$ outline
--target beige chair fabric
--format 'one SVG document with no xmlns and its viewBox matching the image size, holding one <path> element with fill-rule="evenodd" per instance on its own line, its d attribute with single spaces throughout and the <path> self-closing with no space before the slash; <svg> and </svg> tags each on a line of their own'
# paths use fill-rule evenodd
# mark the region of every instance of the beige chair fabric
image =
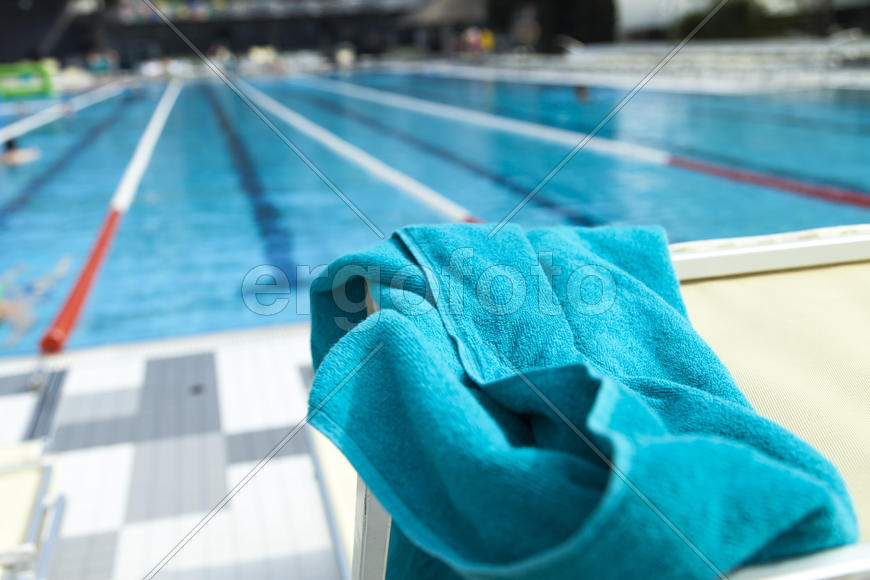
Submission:
<svg viewBox="0 0 870 580">
<path fill-rule="evenodd" d="M 8 445 L 0 447 L 0 470 L 16 465 L 29 464 L 38 464 L 40 461 L 44 445 L 41 440 L 32 440 L 13 445 Z"/>
<path fill-rule="evenodd" d="M 0 566 L 8 565 L 19 560 L 30 552 L 35 552 L 36 546 L 30 545 L 25 545 L 25 538 L 34 513 L 44 473 L 42 468 L 38 466 L 0 472 L 0 528 Z"/>
<path fill-rule="evenodd" d="M 33 440 L 14 445 L 0 447 L 0 515 L 0 566 L 14 565 L 35 554 L 37 546 L 27 544 L 26 536 L 40 498 L 45 473 L 42 441 Z"/>
<path fill-rule="evenodd" d="M 791 430 L 812 444 L 835 464 L 844 476 L 855 504 L 862 530 L 862 541 L 870 540 L 870 262 L 857 263 L 689 282 L 682 285 L 683 294 L 692 323 L 726 364 L 741 388 L 759 412 Z"/>
<path fill-rule="evenodd" d="M 310 429 L 311 439 L 318 464 L 323 477 L 327 499 L 330 503 L 342 549 L 347 559 L 351 559 L 353 554 L 356 501 L 357 473 L 353 467 L 333 443 L 318 431 Z"/>
</svg>

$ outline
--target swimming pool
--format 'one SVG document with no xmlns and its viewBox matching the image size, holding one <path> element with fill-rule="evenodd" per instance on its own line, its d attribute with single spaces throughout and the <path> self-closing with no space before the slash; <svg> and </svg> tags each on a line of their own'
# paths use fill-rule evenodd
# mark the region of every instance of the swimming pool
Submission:
<svg viewBox="0 0 870 580">
<path fill-rule="evenodd" d="M 135 200 L 123 221 L 68 348 L 260 325 L 307 320 L 307 282 L 331 259 L 379 241 L 372 231 L 227 88 L 214 81 L 187 82 L 173 109 L 145 173 Z M 642 92 L 599 133 L 610 147 L 584 149 L 513 219 L 524 226 L 660 223 L 673 241 L 767 233 L 870 221 L 869 206 L 824 198 L 830 189 L 870 198 L 870 99 L 866 94 L 823 91 L 763 96 L 711 96 Z M 621 99 L 622 91 L 592 88 L 587 100 L 578 100 L 572 87 L 484 82 L 402 74 L 361 74 L 339 80 L 314 77 L 250 81 L 268 96 L 397 171 L 490 222 L 499 220 L 571 149 L 562 142 L 534 137 L 535 130 L 589 131 Z M 30 353 L 60 307 L 102 224 L 108 202 L 163 90 L 155 85 L 141 92 L 115 97 L 25 135 L 21 145 L 40 147 L 43 156 L 32 165 L 0 169 L 0 274 L 23 264 L 22 281 L 47 271 L 65 254 L 73 258 L 73 271 L 37 306 L 35 325 L 17 345 L 0 348 L 1 354 Z M 395 184 L 276 118 L 275 122 L 384 233 L 408 223 L 443 222 L 446 218 Z M 241 286 L 246 273 L 260 264 L 275 264 L 301 283 L 288 308 L 272 317 L 254 313 L 243 305 Z M 632 153 L 637 146 L 684 160 L 682 164 L 652 163 Z M 512 122 L 523 121 L 524 132 L 502 130 Z"/>
</svg>

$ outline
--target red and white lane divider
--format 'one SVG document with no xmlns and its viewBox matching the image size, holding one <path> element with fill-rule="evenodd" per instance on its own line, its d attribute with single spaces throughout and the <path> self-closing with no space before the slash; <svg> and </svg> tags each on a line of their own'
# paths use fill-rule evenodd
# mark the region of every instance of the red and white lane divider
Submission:
<svg viewBox="0 0 870 580">
<path fill-rule="evenodd" d="M 591 137 L 585 146 L 586 150 L 658 165 L 671 166 L 745 183 L 750 183 L 770 188 L 838 202 L 870 207 L 870 192 L 847 189 L 782 177 L 765 173 L 717 164 L 674 155 L 666 151 L 602 137 Z M 584 133 L 572 131 L 435 102 L 344 82 L 312 77 L 306 77 L 310 81 L 310 86 L 345 96 L 424 114 L 480 126 L 497 131 L 505 132 L 573 147 L 590 136 Z"/>
<path fill-rule="evenodd" d="M 109 210 L 92 250 L 71 291 L 54 321 L 40 342 L 41 351 L 45 354 L 56 353 L 62 349 L 78 318 L 99 269 L 107 253 L 121 219 L 130 206 L 167 120 L 182 88 L 182 82 L 176 79 L 169 83 L 156 107 L 110 202 Z"/>
<path fill-rule="evenodd" d="M 678 156 L 671 156 L 668 164 L 675 167 L 679 167 L 722 177 L 740 182 L 756 184 L 766 187 L 819 198 L 866 207 L 870 207 L 870 192 L 863 192 L 797 180 L 755 171 L 714 164 Z"/>
<path fill-rule="evenodd" d="M 115 81 L 74 97 L 65 102 L 57 103 L 27 117 L 0 128 L 0 145 L 54 121 L 72 112 L 76 112 L 120 94 L 126 85 L 125 81 Z"/>
<path fill-rule="evenodd" d="M 245 91 L 258 106 L 274 115 L 294 128 L 351 162 L 392 185 L 405 194 L 416 199 L 452 221 L 475 223 L 482 221 L 465 208 L 459 205 L 432 189 L 409 176 L 399 171 L 306 118 L 247 83 L 242 83 Z"/>
<path fill-rule="evenodd" d="M 483 127 L 496 131 L 515 134 L 534 139 L 552 142 L 572 147 L 589 136 L 587 134 L 464 108 L 435 102 L 344 82 L 312 77 L 304 77 L 311 81 L 310 86 L 345 96 L 424 114 Z M 592 137 L 585 146 L 586 150 L 662 165 L 666 165 L 670 156 L 667 152 L 639 145 L 598 137 Z"/>
</svg>

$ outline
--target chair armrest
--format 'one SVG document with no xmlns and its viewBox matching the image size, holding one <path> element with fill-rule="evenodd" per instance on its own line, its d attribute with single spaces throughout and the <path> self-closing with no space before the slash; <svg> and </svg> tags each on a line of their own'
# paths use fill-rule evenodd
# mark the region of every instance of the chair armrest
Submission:
<svg viewBox="0 0 870 580">
<path fill-rule="evenodd" d="M 730 580 L 824 580 L 870 578 L 870 544 L 856 544 L 780 561 L 742 568 L 728 575 Z"/>
<path fill-rule="evenodd" d="M 46 580 L 48 577 L 54 548 L 59 534 L 65 507 L 65 497 L 61 495 L 55 499 L 51 508 L 51 520 L 49 524 L 47 521 L 47 527 L 41 539 L 40 546 L 39 555 L 35 566 L 34 575 L 35 580 Z"/>
</svg>

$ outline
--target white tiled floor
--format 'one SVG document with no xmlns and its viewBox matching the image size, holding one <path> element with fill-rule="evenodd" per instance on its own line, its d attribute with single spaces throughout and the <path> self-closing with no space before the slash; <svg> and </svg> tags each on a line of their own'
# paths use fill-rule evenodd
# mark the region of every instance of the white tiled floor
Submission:
<svg viewBox="0 0 870 580">
<path fill-rule="evenodd" d="M 275 458 L 222 510 L 202 529 L 166 567 L 168 571 L 195 570 L 210 567 L 236 566 L 245 563 L 266 562 L 275 558 L 297 555 L 331 549 L 330 538 L 322 510 L 312 510 L 311 506 L 320 504 L 319 491 L 315 481 L 310 458 L 306 456 Z M 166 518 L 125 525 L 120 534 L 114 578 L 140 578 L 180 541 L 202 518 L 201 513 L 194 516 Z M 227 483 L 230 487 L 243 478 L 256 463 L 231 465 L 227 474 Z"/>
<path fill-rule="evenodd" d="M 51 578 L 141 578 L 192 530 L 218 501 L 251 471 L 260 457 L 307 416 L 307 397 L 300 369 L 310 364 L 307 327 L 288 327 L 107 347 L 63 354 L 45 361 L 48 370 L 66 370 L 53 422 L 55 458 L 54 493 L 64 495 L 68 503 Z M 170 561 L 158 578 L 294 578 L 334 580 L 344 575 L 334 555 L 323 500 L 303 432 L 282 453 L 271 460 Z M 0 396 L 0 441 L 19 441 L 27 428 L 37 395 L 17 392 Z M 35 359 L 0 360 L 0 378 L 36 368 Z"/>
<path fill-rule="evenodd" d="M 28 392 L 2 396 L 2 408 L 0 416 L 0 445 L 16 443 L 22 439 L 29 424 L 37 401 L 37 394 Z"/>
<path fill-rule="evenodd" d="M 133 462 L 134 444 L 121 444 L 61 453 L 55 461 L 54 492 L 68 498 L 61 530 L 61 538 L 115 531 L 123 526 Z"/>
<path fill-rule="evenodd" d="M 218 347 L 215 351 L 215 363 L 220 380 L 218 386 L 222 430 L 228 434 L 296 424 L 306 416 L 307 404 L 298 366 L 307 362 L 306 357 L 293 356 L 299 345 L 287 339 L 264 344 L 248 343 Z M 251 391 L 256 391 L 257 396 L 251 396 Z"/>
<path fill-rule="evenodd" d="M 69 369 L 64 386 L 64 393 L 68 395 L 76 395 L 118 390 L 128 388 L 132 389 L 140 387 L 143 383 L 145 368 L 145 357 L 128 352 L 126 355 L 101 357 L 97 364 L 89 364 L 86 360 L 81 364 L 76 364 Z"/>
</svg>

